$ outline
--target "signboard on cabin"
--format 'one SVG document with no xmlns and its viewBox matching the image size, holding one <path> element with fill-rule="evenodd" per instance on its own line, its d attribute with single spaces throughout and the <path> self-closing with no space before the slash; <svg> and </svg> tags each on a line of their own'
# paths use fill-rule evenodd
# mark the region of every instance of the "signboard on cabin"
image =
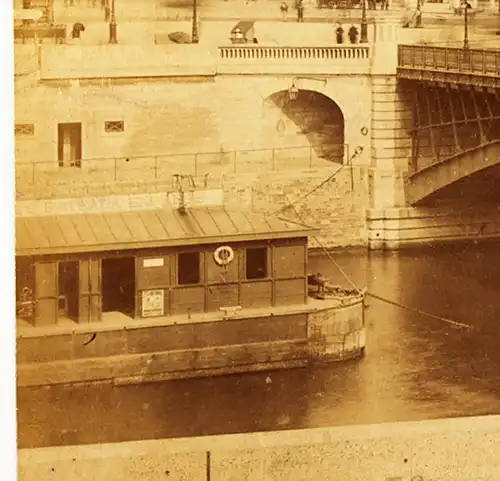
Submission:
<svg viewBox="0 0 500 481">
<path fill-rule="evenodd" d="M 154 290 L 147 290 L 142 292 L 142 317 L 164 316 L 164 290 L 160 289 Z"/>
</svg>

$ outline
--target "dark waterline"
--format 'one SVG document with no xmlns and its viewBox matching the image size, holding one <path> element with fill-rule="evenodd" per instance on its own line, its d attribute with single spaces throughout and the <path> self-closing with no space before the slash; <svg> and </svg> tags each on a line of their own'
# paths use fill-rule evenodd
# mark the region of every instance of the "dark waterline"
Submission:
<svg viewBox="0 0 500 481">
<path fill-rule="evenodd" d="M 368 287 L 371 292 L 410 306 L 471 325 L 475 328 L 469 331 L 372 299 L 367 312 L 367 350 L 364 359 L 321 367 L 129 386 L 55 387 L 18 390 L 19 448 L 69 444 L 79 444 L 202 435 L 430 419 L 447 417 L 500 414 L 500 351 L 498 347 L 500 316 L 500 260 L 498 244 L 430 248 L 397 253 L 335 253 L 334 258 L 359 287 Z M 341 284 L 342 278 L 325 256 L 311 256 L 310 271 L 319 271 Z M 265 383 L 269 373 L 272 383 Z"/>
</svg>

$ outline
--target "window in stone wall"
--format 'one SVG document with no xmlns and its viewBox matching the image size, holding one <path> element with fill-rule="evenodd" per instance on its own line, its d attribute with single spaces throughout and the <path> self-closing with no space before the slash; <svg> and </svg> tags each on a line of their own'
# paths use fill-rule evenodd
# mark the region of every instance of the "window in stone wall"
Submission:
<svg viewBox="0 0 500 481">
<path fill-rule="evenodd" d="M 34 134 L 34 124 L 15 124 L 15 136 L 33 136 Z"/>
<path fill-rule="evenodd" d="M 124 131 L 124 121 L 105 121 L 104 128 L 105 126 L 105 132 L 107 133 L 122 132 Z"/>
</svg>

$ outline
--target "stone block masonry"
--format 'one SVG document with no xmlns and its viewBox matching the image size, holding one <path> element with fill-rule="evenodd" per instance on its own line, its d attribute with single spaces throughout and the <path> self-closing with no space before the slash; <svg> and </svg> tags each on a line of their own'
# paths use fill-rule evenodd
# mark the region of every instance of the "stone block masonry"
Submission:
<svg viewBox="0 0 500 481">
<path fill-rule="evenodd" d="M 337 164 L 328 168 L 305 170 L 301 172 L 285 172 L 225 177 L 223 182 L 226 205 L 243 206 L 243 201 L 250 202 L 246 206 L 269 215 L 278 215 L 321 228 L 321 232 L 318 238 L 319 242 L 326 247 L 341 247 L 365 245 L 366 235 L 365 210 L 368 203 L 368 169 L 360 166 L 352 169 Z M 318 242 L 314 239 L 310 239 L 310 248 L 318 247 Z M 329 177 L 333 178 L 320 187 Z"/>
<path fill-rule="evenodd" d="M 368 186 L 369 170 L 365 167 L 349 167 L 331 163 L 321 168 L 302 170 L 260 172 L 240 174 L 226 174 L 219 178 L 192 178 L 183 180 L 188 204 L 193 207 L 200 205 L 224 205 L 232 209 L 252 209 L 267 215 L 277 215 L 322 228 L 318 238 L 322 245 L 329 247 L 340 247 L 365 245 L 367 235 L 365 213 L 369 201 Z M 86 192 L 76 197 L 56 198 L 41 200 L 19 200 L 16 204 L 16 216 L 20 217 L 100 212 L 106 211 L 111 212 L 171 208 L 176 206 L 177 191 L 172 181 L 155 184 L 141 181 L 138 185 L 139 193 L 130 193 L 130 185 L 123 192 L 112 195 L 98 183 L 94 192 L 88 185 Z M 318 247 L 316 240 L 311 238 L 310 247 Z M 188 181 L 199 187 L 194 188 Z M 290 208 L 291 203 L 296 210 Z"/>
</svg>

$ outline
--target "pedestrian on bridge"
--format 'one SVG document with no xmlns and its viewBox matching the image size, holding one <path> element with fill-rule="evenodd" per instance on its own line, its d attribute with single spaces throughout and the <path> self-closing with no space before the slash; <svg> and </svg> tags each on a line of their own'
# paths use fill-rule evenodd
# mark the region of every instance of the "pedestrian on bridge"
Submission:
<svg viewBox="0 0 500 481">
<path fill-rule="evenodd" d="M 339 23 L 338 22 L 338 27 L 336 30 L 336 43 L 339 44 L 343 44 L 344 42 L 344 31 L 341 24 Z"/>
<path fill-rule="evenodd" d="M 298 14 L 297 21 L 299 22 L 303 22 L 304 20 L 304 9 L 303 0 L 299 0 L 297 6 L 297 16 Z"/>
<path fill-rule="evenodd" d="M 349 39 L 351 44 L 356 44 L 358 41 L 358 29 L 353 25 L 352 25 L 349 30 L 348 33 Z"/>
<path fill-rule="evenodd" d="M 284 1 L 283 1 L 280 6 L 280 10 L 282 15 L 283 20 L 286 20 L 286 18 L 288 11 L 289 8 L 287 3 Z"/>
</svg>

